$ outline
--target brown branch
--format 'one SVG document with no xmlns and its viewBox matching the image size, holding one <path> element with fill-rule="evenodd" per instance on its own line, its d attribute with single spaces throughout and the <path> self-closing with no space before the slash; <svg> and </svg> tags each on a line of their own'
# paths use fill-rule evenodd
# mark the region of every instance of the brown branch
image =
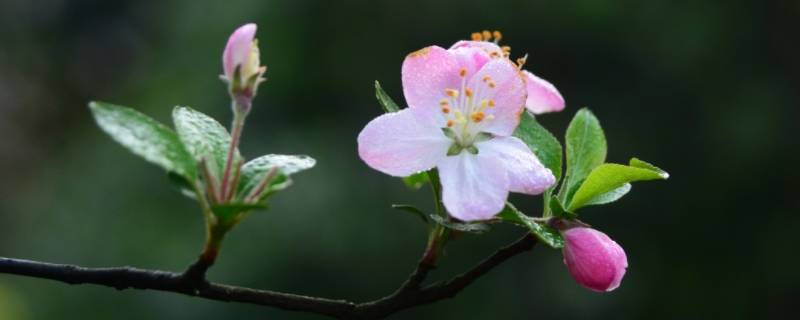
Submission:
<svg viewBox="0 0 800 320">
<path fill-rule="evenodd" d="M 518 254 L 530 250 L 537 242 L 532 236 L 526 235 L 510 245 L 502 248 L 469 270 L 448 281 L 438 283 L 425 287 L 421 286 L 427 275 L 434 267 L 422 259 L 416 268 L 398 290 L 386 297 L 373 301 L 361 303 L 247 288 L 207 282 L 200 286 L 187 282 L 183 274 L 156 270 L 147 270 L 128 267 L 106 268 L 89 268 L 72 265 L 58 264 L 0 257 L 0 273 L 55 280 L 69 284 L 93 284 L 111 287 L 121 290 L 130 288 L 166 291 L 220 301 L 247 303 L 273 307 L 288 310 L 315 313 L 341 319 L 378 319 L 386 317 L 401 310 L 453 297 L 463 289 L 501 263 Z"/>
</svg>

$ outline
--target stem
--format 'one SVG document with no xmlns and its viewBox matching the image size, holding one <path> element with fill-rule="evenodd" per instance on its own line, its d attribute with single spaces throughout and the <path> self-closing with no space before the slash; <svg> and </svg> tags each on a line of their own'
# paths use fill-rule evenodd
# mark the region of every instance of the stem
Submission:
<svg viewBox="0 0 800 320">
<path fill-rule="evenodd" d="M 220 195 L 225 198 L 228 194 L 228 191 L 232 166 L 234 161 L 234 155 L 237 149 L 244 124 L 245 116 L 242 112 L 234 112 L 234 117 L 232 125 L 231 141 L 227 156 L 222 182 Z M 236 110 L 235 105 L 233 110 Z"/>
</svg>

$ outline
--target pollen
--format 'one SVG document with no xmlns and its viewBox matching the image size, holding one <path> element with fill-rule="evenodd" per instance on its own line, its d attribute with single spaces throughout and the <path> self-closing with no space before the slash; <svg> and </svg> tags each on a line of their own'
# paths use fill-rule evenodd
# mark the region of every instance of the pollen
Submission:
<svg viewBox="0 0 800 320">
<path fill-rule="evenodd" d="M 431 49 L 431 47 L 427 47 L 413 52 L 408 55 L 408 57 L 417 57 L 426 55 Z"/>
<path fill-rule="evenodd" d="M 459 76 L 463 78 L 464 77 L 465 77 L 467 72 L 466 68 L 461 68 L 459 72 Z"/>
<path fill-rule="evenodd" d="M 465 95 L 468 97 L 472 97 L 473 95 L 473 91 L 471 89 L 467 88 L 465 90 Z"/>
<path fill-rule="evenodd" d="M 454 121 L 452 120 L 448 120 L 447 122 L 447 126 L 450 127 L 452 127 L 454 125 Z"/>
<path fill-rule="evenodd" d="M 473 122 L 478 123 L 482 121 L 486 117 L 485 113 L 481 111 L 479 111 L 471 113 L 470 118 L 471 118 Z"/>
<path fill-rule="evenodd" d="M 502 38 L 502 33 L 499 31 L 495 30 L 493 33 L 494 41 L 496 43 L 498 43 Z"/>
<path fill-rule="evenodd" d="M 486 41 L 490 41 L 492 38 L 492 34 L 491 32 L 487 30 L 483 30 L 482 32 L 483 40 Z"/>
<path fill-rule="evenodd" d="M 454 98 L 458 97 L 459 93 L 457 90 L 453 89 L 446 89 L 445 92 L 446 95 L 452 98 Z"/>
<path fill-rule="evenodd" d="M 481 33 L 477 32 L 475 32 L 471 34 L 471 40 L 474 41 L 480 41 L 482 40 L 482 36 Z"/>
</svg>

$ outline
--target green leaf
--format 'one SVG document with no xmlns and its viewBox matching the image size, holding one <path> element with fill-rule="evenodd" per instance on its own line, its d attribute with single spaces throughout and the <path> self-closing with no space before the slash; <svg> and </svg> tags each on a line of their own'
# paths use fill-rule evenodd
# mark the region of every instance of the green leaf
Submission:
<svg viewBox="0 0 800 320">
<path fill-rule="evenodd" d="M 562 171 L 562 147 L 558 139 L 554 136 L 545 128 L 538 123 L 533 115 L 528 112 L 523 112 L 520 123 L 513 135 L 525 142 L 532 151 L 542 163 L 547 168 L 551 170 L 557 181 L 560 179 Z"/>
<path fill-rule="evenodd" d="M 566 154 L 567 168 L 565 180 L 559 192 L 559 196 L 563 203 L 570 203 L 574 191 L 593 169 L 605 162 L 607 148 L 605 136 L 597 118 L 588 109 L 584 108 L 577 112 L 569 125 L 566 134 Z"/>
<path fill-rule="evenodd" d="M 551 209 L 553 216 L 561 218 L 574 219 L 578 216 L 572 212 L 565 210 L 562 205 L 560 201 L 557 197 L 550 198 L 549 208 Z"/>
<path fill-rule="evenodd" d="M 458 231 L 478 234 L 486 232 L 490 229 L 488 225 L 484 223 L 474 223 L 458 222 L 450 221 L 443 217 L 435 214 L 429 214 L 430 219 L 446 228 Z"/>
<path fill-rule="evenodd" d="M 429 177 L 427 172 L 420 172 L 415 174 L 401 178 L 406 186 L 413 190 L 417 190 L 421 188 L 430 181 Z"/>
<path fill-rule="evenodd" d="M 262 193 L 258 200 L 260 202 L 273 193 L 284 189 L 291 185 L 291 181 L 290 176 L 295 173 L 312 168 L 316 164 L 316 160 L 308 156 L 302 155 L 284 155 L 270 154 L 252 160 L 248 162 L 242 167 L 239 187 L 237 191 L 237 197 L 242 200 L 254 190 L 269 175 L 271 170 L 275 167 L 276 172 Z"/>
<path fill-rule="evenodd" d="M 620 187 L 607 192 L 596 196 L 590 199 L 583 204 L 583 207 L 593 205 L 600 205 L 610 203 L 615 201 L 619 199 L 625 195 L 631 190 L 632 186 L 630 183 L 625 183 Z"/>
<path fill-rule="evenodd" d="M 198 162 L 204 159 L 210 169 L 217 179 L 220 179 L 223 173 L 231 141 L 231 137 L 227 130 L 218 122 L 214 119 L 191 108 L 183 106 L 178 106 L 173 109 L 173 119 L 177 134 L 189 152 L 194 158 Z M 236 161 L 242 161 L 241 156 L 237 150 L 235 154 Z"/>
<path fill-rule="evenodd" d="M 243 215 L 253 210 L 258 209 L 266 208 L 266 206 L 262 204 L 243 203 L 239 202 L 216 204 L 211 207 L 212 212 L 218 219 L 221 225 L 229 228 L 236 224 Z"/>
<path fill-rule="evenodd" d="M 141 113 L 130 108 L 101 102 L 90 102 L 89 107 L 100 128 L 119 143 L 135 154 L 150 162 L 160 166 L 169 172 L 173 172 L 183 177 L 188 181 L 195 181 L 197 174 L 197 168 L 196 163 L 174 131 L 153 119 Z"/>
<path fill-rule="evenodd" d="M 423 222 L 428 223 L 428 219 L 427 217 L 428 215 L 421 210 L 415 207 L 410 205 L 400 204 L 394 204 L 393 203 L 392 208 L 411 213 L 415 215 L 420 218 Z"/>
<path fill-rule="evenodd" d="M 502 220 L 527 227 L 531 233 L 544 243 L 551 247 L 556 249 L 563 248 L 564 244 L 563 238 L 558 231 L 544 224 L 538 222 L 517 209 L 511 204 L 511 203 L 507 203 L 506 207 L 496 217 Z"/>
<path fill-rule="evenodd" d="M 375 81 L 376 97 L 377 99 L 386 113 L 396 112 L 400 110 L 399 106 L 396 104 L 382 88 L 377 80 Z"/>
<path fill-rule="evenodd" d="M 638 159 L 632 159 L 631 163 L 637 166 L 629 166 L 611 163 L 600 165 L 591 172 L 575 193 L 568 207 L 570 212 L 576 210 L 584 206 L 588 203 L 595 202 L 597 197 L 617 189 L 621 188 L 624 184 L 635 181 L 656 180 L 668 179 L 668 174 L 662 170 Z"/>
</svg>

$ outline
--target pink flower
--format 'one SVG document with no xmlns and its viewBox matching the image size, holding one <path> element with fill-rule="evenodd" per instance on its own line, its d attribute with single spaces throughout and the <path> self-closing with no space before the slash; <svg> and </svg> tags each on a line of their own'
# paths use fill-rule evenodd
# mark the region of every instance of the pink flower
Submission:
<svg viewBox="0 0 800 320">
<path fill-rule="evenodd" d="M 565 101 L 557 89 L 552 84 L 528 71 L 523 70 L 526 81 L 527 98 L 525 104 L 526 108 L 535 114 L 539 114 L 551 112 L 555 112 L 563 110 L 565 106 Z M 459 41 L 451 47 L 451 50 L 457 50 L 463 48 L 478 48 L 480 53 L 488 59 L 489 57 L 508 56 L 510 49 L 509 47 L 501 47 L 493 42 L 485 41 L 476 41 Z"/>
<path fill-rule="evenodd" d="M 240 84 L 245 84 L 251 80 L 254 75 L 260 76 L 263 71 L 260 65 L 259 48 L 255 39 L 255 35 L 257 28 L 256 24 L 250 23 L 242 26 L 233 32 L 229 38 L 222 57 L 224 73 L 224 78 L 229 82 L 235 83 L 235 80 Z M 239 80 L 234 78 L 237 66 L 240 68 Z"/>
<path fill-rule="evenodd" d="M 542 165 L 526 144 L 511 135 L 519 123 L 526 99 L 526 85 L 523 75 L 511 61 L 501 56 L 492 58 L 479 47 L 444 49 L 434 45 L 408 55 L 402 65 L 402 81 L 405 97 L 409 107 L 400 111 L 382 115 L 368 123 L 358 136 L 359 155 L 370 167 L 393 176 L 406 176 L 436 167 L 441 178 L 443 203 L 451 216 L 465 221 L 484 220 L 492 217 L 502 210 L 509 192 L 539 194 L 556 182 L 552 173 Z"/>
<path fill-rule="evenodd" d="M 582 227 L 575 227 L 562 232 L 565 241 L 565 245 L 563 250 L 564 262 L 574 279 L 583 286 L 594 291 L 605 292 L 614 290 L 619 286 L 626 271 L 628 264 L 624 250 L 604 233 L 590 228 Z"/>
</svg>

